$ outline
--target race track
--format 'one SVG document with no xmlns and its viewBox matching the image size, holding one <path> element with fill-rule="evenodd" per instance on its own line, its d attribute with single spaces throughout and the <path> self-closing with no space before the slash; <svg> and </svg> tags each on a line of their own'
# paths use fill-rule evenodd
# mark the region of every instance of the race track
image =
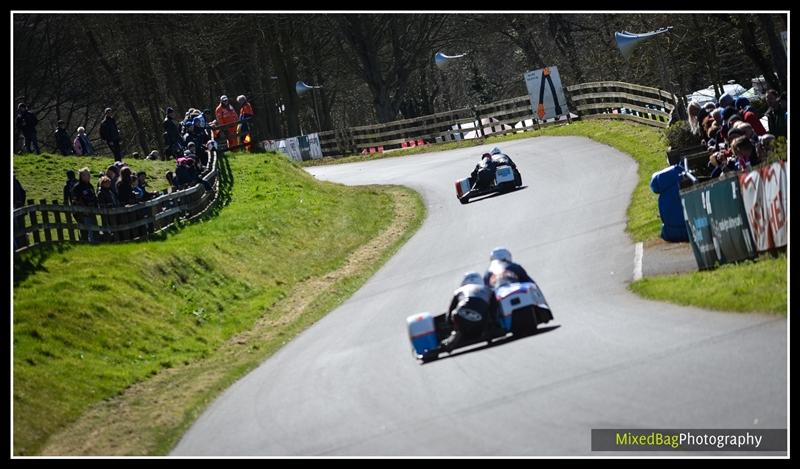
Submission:
<svg viewBox="0 0 800 469">
<path fill-rule="evenodd" d="M 540 137 L 501 144 L 520 169 L 526 189 L 461 205 L 454 196 L 454 180 L 466 176 L 488 146 L 308 169 L 319 178 L 350 184 L 403 184 L 420 191 L 426 202 L 429 216 L 415 236 L 349 300 L 322 319 L 221 395 L 193 425 L 172 452 L 179 455 L 590 455 L 591 428 L 787 428 L 786 318 L 768 315 L 719 313 L 643 300 L 625 289 L 633 274 L 634 246 L 625 233 L 626 208 L 637 179 L 635 162 L 612 148 L 578 137 Z M 422 311 L 443 312 L 464 271 L 485 269 L 491 248 L 504 244 L 539 284 L 556 317 L 546 332 L 479 350 L 462 352 L 422 366 L 413 358 L 405 326 L 406 316 Z"/>
</svg>

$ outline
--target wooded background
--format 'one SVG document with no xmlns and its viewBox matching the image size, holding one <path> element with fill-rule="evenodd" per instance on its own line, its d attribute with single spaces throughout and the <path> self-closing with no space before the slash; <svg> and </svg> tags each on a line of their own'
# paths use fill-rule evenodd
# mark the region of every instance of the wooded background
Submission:
<svg viewBox="0 0 800 469">
<path fill-rule="evenodd" d="M 56 120 L 63 119 L 72 134 L 82 124 L 96 140 L 104 107 L 114 107 L 127 152 L 162 149 L 162 122 L 166 106 L 174 107 L 180 120 L 188 107 L 215 109 L 220 95 L 246 95 L 254 106 L 257 139 L 289 137 L 321 130 L 388 122 L 527 94 L 522 74 L 528 70 L 557 65 L 565 86 L 588 81 L 617 80 L 659 87 L 684 95 L 700 88 L 733 80 L 749 89 L 752 78 L 763 74 L 769 87 L 784 91 L 787 84 L 787 58 L 780 33 L 787 30 L 786 14 L 200 14 L 13 14 L 13 89 L 16 103 L 24 101 L 39 118 L 39 143 L 52 150 Z M 674 31 L 643 43 L 630 60 L 626 62 L 615 45 L 614 31 L 645 32 L 672 25 Z M 445 70 L 436 69 L 432 56 L 439 51 L 449 54 L 468 53 Z M 295 83 L 299 80 L 324 87 L 315 91 L 319 113 L 318 127 L 311 93 L 296 94 Z"/>
</svg>

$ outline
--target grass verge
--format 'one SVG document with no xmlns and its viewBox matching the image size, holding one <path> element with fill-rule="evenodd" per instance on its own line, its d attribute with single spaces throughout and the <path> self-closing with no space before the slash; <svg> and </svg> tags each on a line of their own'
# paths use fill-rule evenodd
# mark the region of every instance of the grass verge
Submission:
<svg viewBox="0 0 800 469">
<path fill-rule="evenodd" d="M 661 276 L 647 277 L 632 283 L 630 287 L 632 291 L 646 298 L 656 300 L 717 310 L 740 312 L 762 312 L 787 316 L 787 261 L 785 253 L 775 258 L 763 256 L 756 261 L 747 261 L 736 264 L 723 265 L 714 270 Z"/>
<path fill-rule="evenodd" d="M 213 397 L 355 291 L 421 224 L 425 207 L 417 194 L 407 189 L 376 187 L 348 187 L 316 180 L 280 155 L 238 155 L 230 158 L 231 174 L 235 180 L 230 204 L 215 219 L 187 226 L 159 242 L 114 245 L 80 246 L 49 256 L 36 271 L 14 288 L 14 454 L 164 454 Z M 406 223 L 398 222 L 404 209 Z"/>
</svg>

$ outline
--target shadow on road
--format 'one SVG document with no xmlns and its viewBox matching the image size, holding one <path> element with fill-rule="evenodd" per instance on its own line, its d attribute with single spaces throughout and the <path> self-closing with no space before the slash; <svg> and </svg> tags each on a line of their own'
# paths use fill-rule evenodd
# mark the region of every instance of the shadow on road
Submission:
<svg viewBox="0 0 800 469">
<path fill-rule="evenodd" d="M 504 192 L 496 192 L 483 196 L 479 196 L 475 198 L 469 198 L 469 204 L 477 201 L 477 202 L 485 200 L 499 196 L 512 193 L 528 188 L 527 184 Z"/>
<path fill-rule="evenodd" d="M 437 359 L 422 364 L 423 365 L 461 356 L 493 347 L 500 346 L 519 340 L 550 332 L 561 327 L 561 325 L 539 327 L 533 334 L 525 336 L 516 336 L 512 335 L 502 338 L 496 339 L 490 344 L 484 342 L 479 346 L 475 346 L 467 347 L 463 349 L 457 350 L 449 354 L 443 352 Z"/>
</svg>

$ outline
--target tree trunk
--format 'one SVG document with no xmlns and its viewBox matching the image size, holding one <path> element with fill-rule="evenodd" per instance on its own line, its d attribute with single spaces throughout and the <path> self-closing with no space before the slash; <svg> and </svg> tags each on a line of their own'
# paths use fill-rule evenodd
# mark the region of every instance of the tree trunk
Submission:
<svg viewBox="0 0 800 469">
<path fill-rule="evenodd" d="M 788 72 L 786 51 L 783 45 L 782 39 L 776 30 L 774 22 L 770 15 L 766 14 L 760 14 L 758 16 L 763 30 L 767 38 L 770 50 L 770 55 L 776 72 L 781 84 L 779 91 L 786 90 L 788 83 L 787 71 Z"/>
<path fill-rule="evenodd" d="M 287 131 L 288 136 L 296 136 L 301 134 L 299 117 L 300 107 L 300 101 L 295 89 L 295 84 L 297 80 L 297 72 L 293 57 L 290 38 L 285 26 L 281 24 L 275 18 L 271 18 L 272 31 L 276 34 L 269 43 L 272 62 L 275 66 L 278 79 L 280 92 L 285 106 L 283 113 L 286 119 Z"/>
<path fill-rule="evenodd" d="M 148 146 L 145 136 L 144 126 L 137 112 L 135 107 L 128 94 L 116 69 L 110 64 L 101 51 L 94 35 L 87 23 L 83 18 L 79 17 L 83 25 L 84 31 L 90 46 L 99 60 L 106 73 L 116 88 L 136 127 L 136 136 L 141 149 L 146 155 Z"/>
<path fill-rule="evenodd" d="M 744 51 L 747 55 L 760 70 L 769 86 L 775 89 L 782 89 L 781 84 L 770 61 L 761 52 L 757 45 L 755 31 L 755 25 L 747 18 L 741 18 L 735 23 L 739 27 L 741 40 Z"/>
</svg>

